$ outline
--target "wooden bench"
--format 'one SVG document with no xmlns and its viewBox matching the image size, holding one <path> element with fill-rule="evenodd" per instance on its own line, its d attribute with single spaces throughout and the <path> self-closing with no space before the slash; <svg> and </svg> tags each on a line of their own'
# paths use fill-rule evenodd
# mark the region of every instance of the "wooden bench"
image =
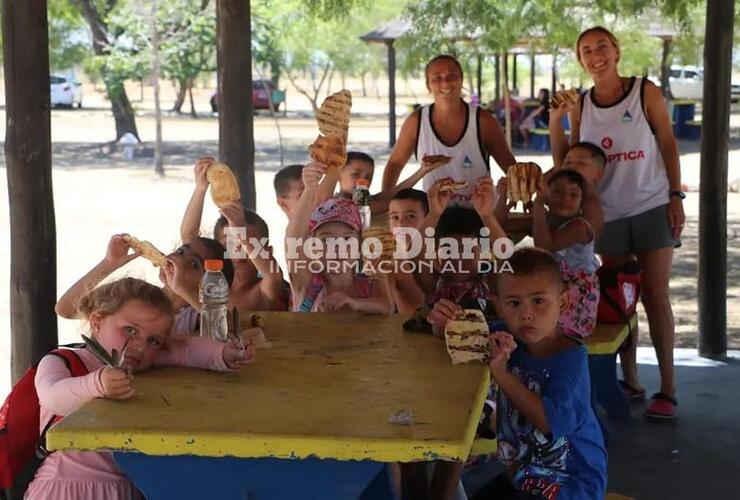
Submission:
<svg viewBox="0 0 740 500">
<path fill-rule="evenodd" d="M 611 418 L 626 418 L 629 413 L 629 403 L 618 383 L 616 372 L 616 357 L 619 349 L 629 336 L 631 327 L 635 331 L 638 327 L 637 314 L 631 317 L 629 325 L 599 323 L 590 337 L 586 338 L 584 342 L 589 354 L 589 369 L 591 380 L 592 402 L 604 409 Z M 495 454 L 497 447 L 497 439 L 475 438 L 472 444 L 470 456 Z M 601 427 L 606 441 L 610 431 L 597 415 Z"/>
</svg>

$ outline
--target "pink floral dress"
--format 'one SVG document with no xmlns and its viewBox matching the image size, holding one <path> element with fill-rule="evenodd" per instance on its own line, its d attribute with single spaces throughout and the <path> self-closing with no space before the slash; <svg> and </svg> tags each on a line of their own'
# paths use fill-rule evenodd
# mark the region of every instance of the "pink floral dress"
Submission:
<svg viewBox="0 0 740 500">
<path fill-rule="evenodd" d="M 561 315 L 559 323 L 564 332 L 569 335 L 580 337 L 586 337 L 592 334 L 595 326 L 600 292 L 598 279 L 596 274 L 599 264 L 594 252 L 594 233 L 590 224 L 584 218 L 576 217 L 561 224 L 558 229 L 561 230 L 571 224 L 584 224 L 592 240 L 585 244 L 573 244 L 555 253 L 555 257 L 559 260 L 562 268 L 563 278 L 569 288 L 570 305 L 568 310 Z"/>
</svg>

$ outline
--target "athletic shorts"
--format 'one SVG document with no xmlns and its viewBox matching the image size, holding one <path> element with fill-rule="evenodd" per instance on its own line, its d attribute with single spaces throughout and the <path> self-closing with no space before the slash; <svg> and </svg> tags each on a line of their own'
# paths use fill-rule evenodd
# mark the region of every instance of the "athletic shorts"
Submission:
<svg viewBox="0 0 740 500">
<path fill-rule="evenodd" d="M 658 249 L 672 247 L 681 247 L 681 241 L 673 238 L 673 232 L 668 219 L 667 210 L 670 205 L 666 204 L 636 215 L 615 220 L 605 223 L 600 237 L 596 243 L 595 247 L 597 254 L 613 257 L 635 254 Z"/>
</svg>

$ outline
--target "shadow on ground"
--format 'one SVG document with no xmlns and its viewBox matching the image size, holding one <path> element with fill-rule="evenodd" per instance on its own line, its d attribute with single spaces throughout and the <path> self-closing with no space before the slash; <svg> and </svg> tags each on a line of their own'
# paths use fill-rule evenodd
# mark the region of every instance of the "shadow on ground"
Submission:
<svg viewBox="0 0 740 500">
<path fill-rule="evenodd" d="M 646 403 L 634 405 L 631 417 L 628 421 L 613 423 L 613 432 L 609 450 L 609 490 L 640 499 L 658 500 L 669 499 L 731 499 L 740 497 L 737 481 L 740 434 L 737 430 L 737 417 L 740 413 L 740 399 L 737 394 L 737 382 L 740 378 L 740 359 L 734 358 L 725 363 L 717 363 L 713 366 L 676 366 L 678 407 L 676 420 L 667 422 L 650 422 L 641 415 Z M 640 364 L 641 377 L 649 392 L 657 389 L 657 366 Z"/>
<path fill-rule="evenodd" d="M 674 307 L 674 314 L 676 325 L 676 347 L 696 348 L 698 340 L 698 303 L 697 298 L 698 234 L 699 224 L 698 217 L 688 217 L 682 238 L 682 247 L 675 252 L 673 271 L 670 285 L 671 301 Z M 731 305 L 740 299 L 740 218 L 728 218 L 727 225 L 727 320 L 728 326 L 727 331 L 729 348 L 734 349 L 740 348 L 740 312 Z M 650 345 L 648 323 L 643 308 L 638 308 L 640 327 L 640 345 Z"/>
</svg>

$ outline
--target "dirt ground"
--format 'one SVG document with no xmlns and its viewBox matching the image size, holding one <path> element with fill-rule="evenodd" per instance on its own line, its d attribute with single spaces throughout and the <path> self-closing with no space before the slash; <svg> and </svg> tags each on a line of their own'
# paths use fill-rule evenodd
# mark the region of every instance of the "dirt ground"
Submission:
<svg viewBox="0 0 740 500">
<path fill-rule="evenodd" d="M 192 165 L 200 155 L 217 155 L 218 119 L 208 111 L 208 91 L 197 92 L 199 118 L 194 119 L 187 115 L 166 117 L 164 121 L 164 145 L 166 177 L 154 176 L 152 158 L 138 158 L 128 163 L 118 154 L 104 155 L 98 145 L 114 136 L 113 118 L 102 97 L 86 87 L 85 106 L 82 110 L 56 110 L 52 111 L 53 178 L 57 233 L 58 293 L 62 292 L 103 257 L 110 235 L 120 232 L 128 232 L 151 241 L 165 251 L 178 245 L 180 220 L 193 188 Z M 681 248 L 676 252 L 671 290 L 677 327 L 677 347 L 696 347 L 697 338 L 696 268 L 697 264 L 699 163 L 698 142 L 680 142 L 683 181 L 691 190 L 684 204 L 688 217 Z M 268 223 L 278 259 L 282 260 L 282 241 L 286 223 L 285 217 L 276 205 L 272 181 L 274 173 L 281 167 L 279 142 L 275 122 L 268 114 L 255 118 L 257 210 Z M 349 139 L 351 148 L 366 151 L 375 157 L 378 166 L 371 190 L 379 189 L 383 166 L 388 158 L 386 104 L 381 98 L 356 98 Z M 728 335 L 731 348 L 740 348 L 740 194 L 728 193 Z M 4 396 L 9 386 L 9 278 L 10 244 L 8 203 L 1 203 L 0 209 L 0 291 L 0 396 Z M 306 146 L 315 138 L 316 130 L 307 101 L 300 105 L 300 96 L 288 95 L 293 111 L 278 119 L 283 139 L 283 165 L 307 160 Z M 142 140 L 150 143 L 154 137 L 154 122 L 149 101 L 134 104 L 140 109 L 137 120 Z M 119 271 L 118 275 L 139 276 L 157 282 L 156 274 L 150 265 L 138 259 Z M 59 342 L 77 341 L 83 326 L 74 321 L 59 320 Z M 740 180 L 740 140 L 734 138 L 731 143 L 729 181 Z M 551 163 L 549 156 L 516 150 L 517 159 L 536 161 L 546 169 Z M 203 233 L 209 233 L 218 213 L 208 201 L 203 218 Z M 4 155 L 0 160 L 0 198 L 8 199 Z M 413 96 L 401 100 L 397 112 L 405 114 Z M 646 319 L 642 316 L 643 343 L 649 344 Z M 4 137 L 4 108 L 0 108 L 0 137 Z M 740 116 L 733 115 L 733 125 L 740 125 Z"/>
</svg>

